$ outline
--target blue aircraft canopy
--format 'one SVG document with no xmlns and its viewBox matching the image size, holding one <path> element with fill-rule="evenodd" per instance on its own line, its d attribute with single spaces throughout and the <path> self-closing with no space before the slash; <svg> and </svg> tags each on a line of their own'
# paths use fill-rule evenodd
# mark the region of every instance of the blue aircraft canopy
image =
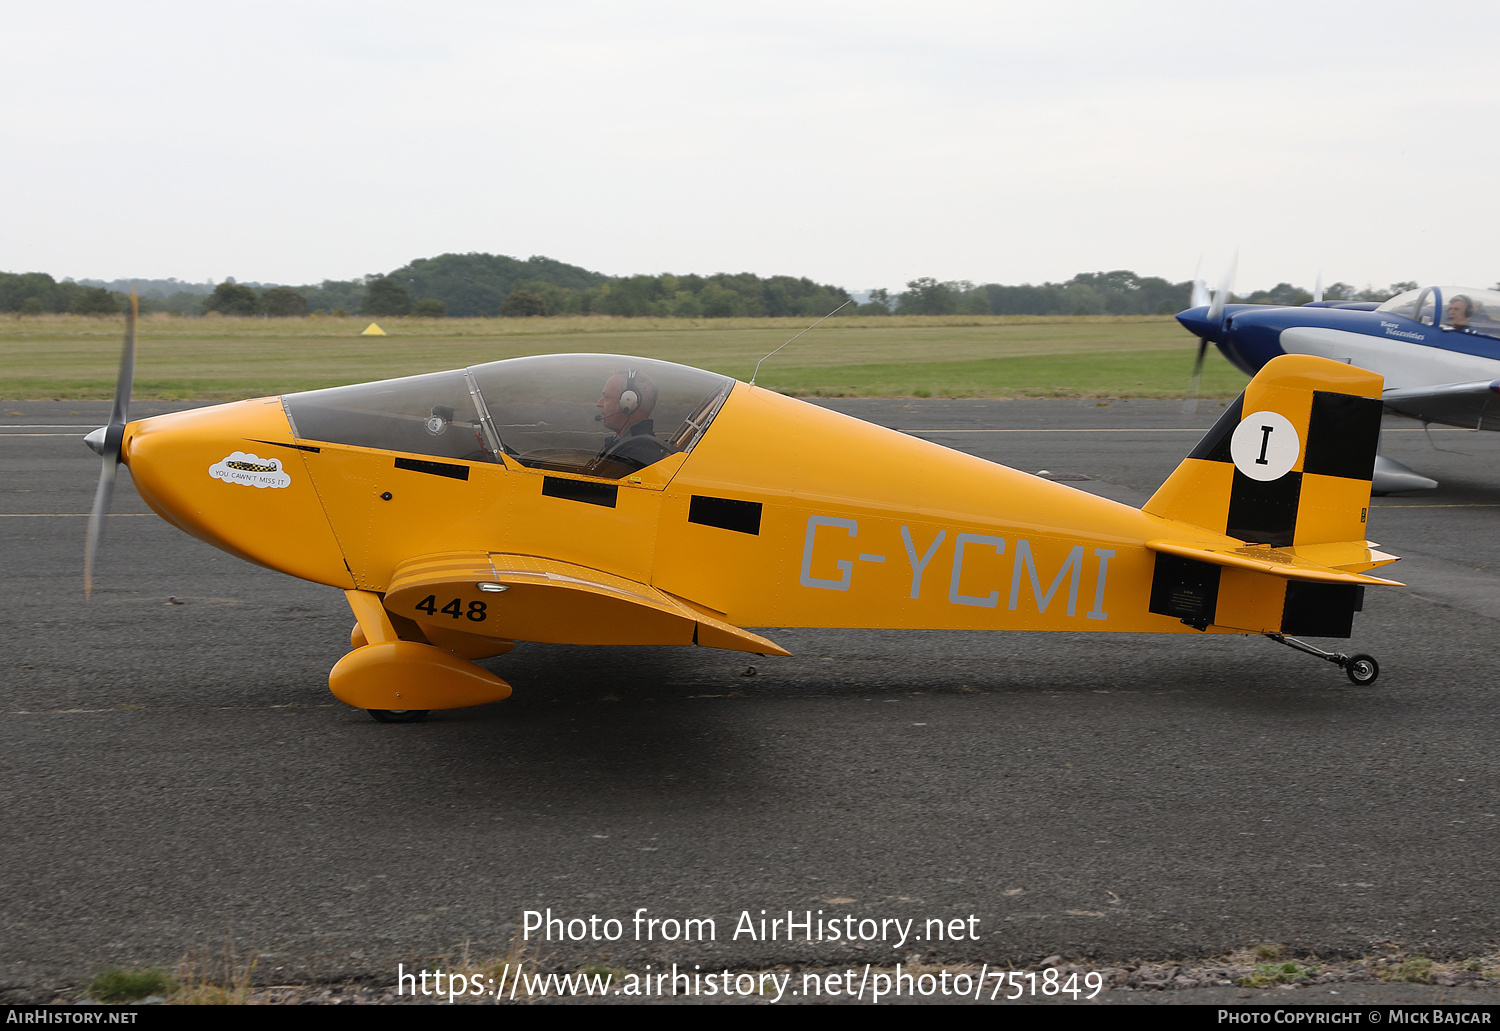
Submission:
<svg viewBox="0 0 1500 1031">
<path fill-rule="evenodd" d="M 1474 333 L 1500 338 L 1500 291 L 1456 286 L 1438 286 L 1411 290 L 1391 298 L 1377 307 L 1376 311 L 1387 312 L 1432 325 L 1436 296 L 1440 293 L 1444 310 L 1440 322 L 1443 329 Z M 1421 311 L 1415 310 L 1420 302 Z"/>
</svg>

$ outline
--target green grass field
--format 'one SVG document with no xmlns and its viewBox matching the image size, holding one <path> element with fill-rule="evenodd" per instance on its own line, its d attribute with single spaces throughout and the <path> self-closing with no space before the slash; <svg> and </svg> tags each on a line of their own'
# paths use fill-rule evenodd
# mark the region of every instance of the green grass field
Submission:
<svg viewBox="0 0 1500 1031">
<path fill-rule="evenodd" d="M 134 390 L 135 397 L 225 399 L 265 395 L 420 373 L 539 353 L 608 352 L 669 360 L 747 379 L 761 357 L 807 327 L 805 319 L 684 320 L 615 318 L 380 320 L 387 337 L 361 337 L 368 318 L 184 318 L 156 315 L 141 320 Z M 936 317 L 832 318 L 764 363 L 758 381 L 762 386 L 801 396 L 1060 397 L 1180 397 L 1186 393 L 1197 343 L 1171 317 Z M 68 316 L 0 317 L 0 399 L 107 398 L 113 394 L 123 322 L 119 319 Z M 1203 378 L 1203 397 L 1231 397 L 1241 390 L 1247 379 L 1211 350 Z"/>
</svg>

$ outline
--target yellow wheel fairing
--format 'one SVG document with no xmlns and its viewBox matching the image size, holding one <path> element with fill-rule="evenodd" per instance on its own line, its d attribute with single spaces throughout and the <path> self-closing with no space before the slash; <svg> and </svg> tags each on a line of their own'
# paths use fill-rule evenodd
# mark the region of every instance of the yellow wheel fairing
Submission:
<svg viewBox="0 0 1500 1031">
<path fill-rule="evenodd" d="M 435 646 L 405 641 L 389 641 L 360 647 L 344 656 L 334 667 L 329 678 L 330 691 L 343 702 L 359 708 L 385 710 L 442 709 L 461 708 L 502 700 L 511 694 L 510 686 L 494 674 Z"/>
</svg>

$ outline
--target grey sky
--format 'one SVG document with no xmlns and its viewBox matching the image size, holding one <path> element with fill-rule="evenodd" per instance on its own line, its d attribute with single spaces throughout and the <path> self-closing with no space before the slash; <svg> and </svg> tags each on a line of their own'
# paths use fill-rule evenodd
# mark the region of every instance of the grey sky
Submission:
<svg viewBox="0 0 1500 1031">
<path fill-rule="evenodd" d="M 49 3 L 6 11 L 0 269 L 108 279 L 123 276 L 304 282 L 361 275 L 450 250 L 546 255 L 609 273 L 746 271 L 803 275 L 855 289 L 899 285 L 919 275 L 1010 283 L 1062 279 L 1078 271 L 1123 268 L 1185 280 L 1200 259 L 1211 282 L 1238 247 L 1240 287 L 1340 279 L 1362 286 L 1406 279 L 1488 285 L 1500 278 L 1493 237 L 1500 200 L 1493 178 L 1500 152 L 1500 6 L 1476 3 L 788 3 L 334 3 Z"/>
</svg>

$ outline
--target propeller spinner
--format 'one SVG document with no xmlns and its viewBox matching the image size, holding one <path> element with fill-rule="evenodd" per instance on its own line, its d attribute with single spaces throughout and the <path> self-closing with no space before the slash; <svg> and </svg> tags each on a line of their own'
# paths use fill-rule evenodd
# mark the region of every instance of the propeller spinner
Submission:
<svg viewBox="0 0 1500 1031">
<path fill-rule="evenodd" d="M 86 599 L 92 595 L 92 569 L 102 529 L 103 519 L 110 506 L 119 463 L 122 459 L 122 446 L 132 388 L 138 302 L 137 294 L 133 287 L 126 315 L 126 328 L 114 398 L 108 424 L 93 431 L 84 438 L 89 447 L 102 457 L 101 472 L 88 524 L 84 574 Z"/>
</svg>

